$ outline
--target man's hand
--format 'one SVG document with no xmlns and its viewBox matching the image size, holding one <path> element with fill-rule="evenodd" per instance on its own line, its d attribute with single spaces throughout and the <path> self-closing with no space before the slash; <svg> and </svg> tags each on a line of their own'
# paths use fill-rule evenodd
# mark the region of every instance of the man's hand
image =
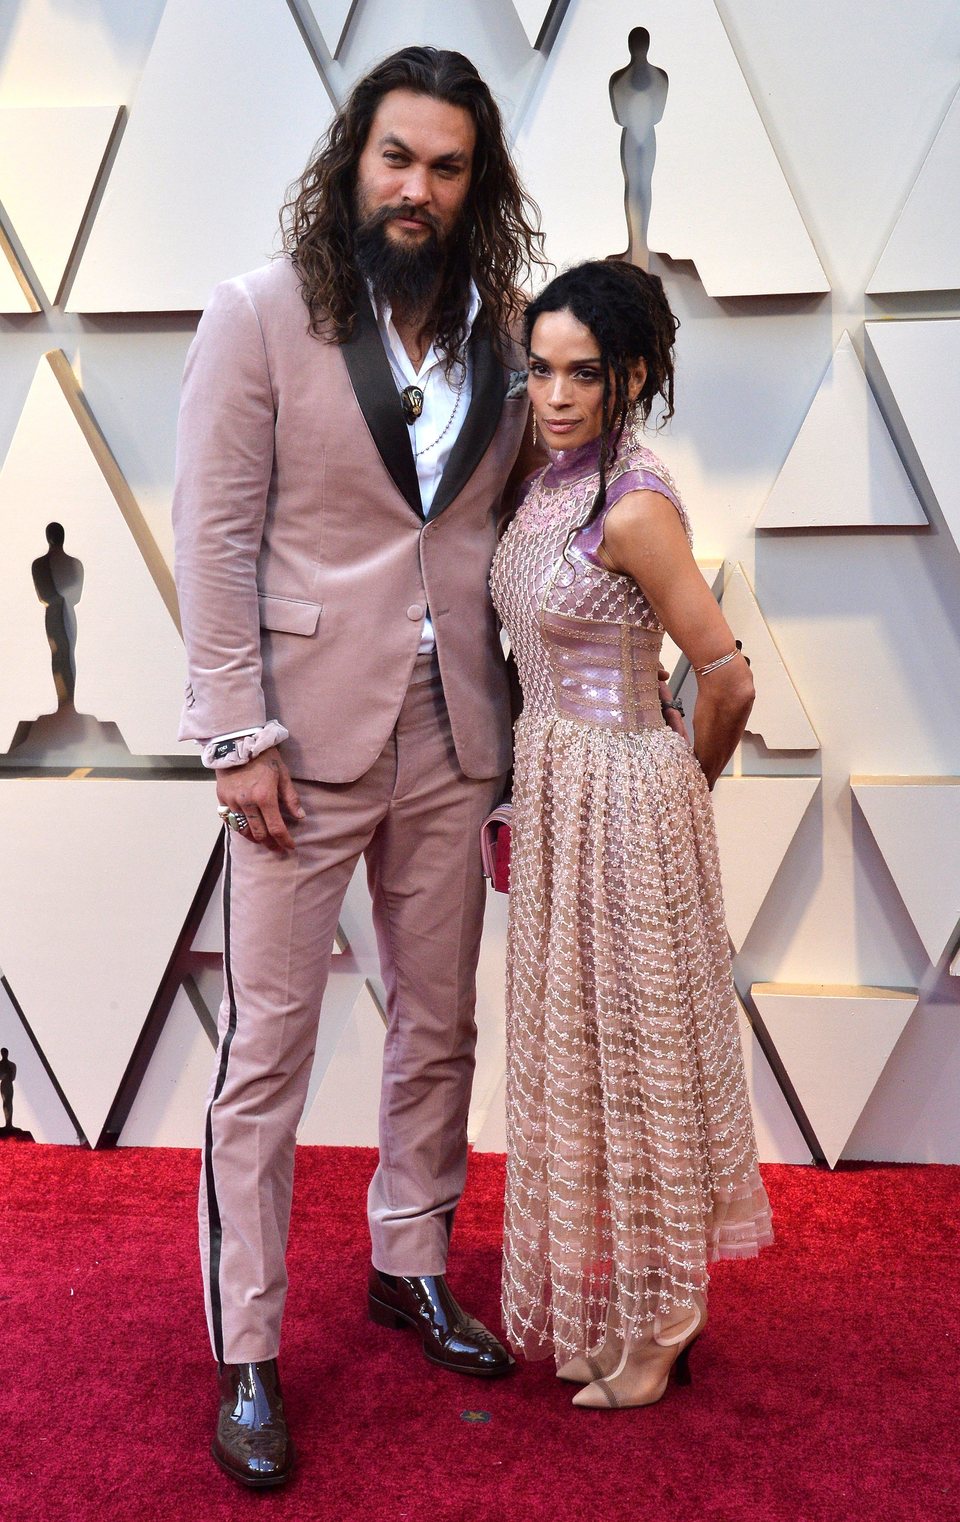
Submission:
<svg viewBox="0 0 960 1522">
<path fill-rule="evenodd" d="M 244 814 L 248 821 L 248 830 L 244 832 L 253 840 L 279 853 L 294 851 L 295 843 L 284 821 L 284 815 L 291 820 L 302 820 L 305 816 L 289 772 L 277 749 L 273 747 L 241 766 L 220 770 L 217 774 L 217 793 L 220 804 Z"/>
</svg>

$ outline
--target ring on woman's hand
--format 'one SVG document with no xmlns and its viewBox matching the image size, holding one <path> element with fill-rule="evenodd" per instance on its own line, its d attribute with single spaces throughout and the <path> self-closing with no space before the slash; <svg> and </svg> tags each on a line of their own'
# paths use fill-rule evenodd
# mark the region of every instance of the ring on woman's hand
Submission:
<svg viewBox="0 0 960 1522">
<path fill-rule="evenodd" d="M 239 832 L 246 831 L 250 825 L 246 815 L 241 811 L 237 811 L 226 805 L 220 805 L 217 811 L 219 816 L 226 824 L 229 829 Z"/>
</svg>

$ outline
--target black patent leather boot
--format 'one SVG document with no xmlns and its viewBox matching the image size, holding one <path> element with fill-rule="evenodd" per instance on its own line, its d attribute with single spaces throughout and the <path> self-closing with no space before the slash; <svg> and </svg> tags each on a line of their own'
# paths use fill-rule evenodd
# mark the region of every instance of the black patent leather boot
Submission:
<svg viewBox="0 0 960 1522">
<path fill-rule="evenodd" d="M 294 1451 L 287 1429 L 276 1359 L 267 1361 L 219 1365 L 220 1404 L 216 1431 L 211 1450 L 217 1464 L 236 1481 L 251 1487 L 277 1486 L 287 1481 L 293 1467 Z"/>
<path fill-rule="evenodd" d="M 371 1266 L 368 1287 L 368 1309 L 371 1319 L 378 1324 L 396 1329 L 413 1328 L 419 1334 L 424 1355 L 433 1363 L 458 1373 L 490 1378 L 507 1374 L 514 1368 L 514 1360 L 507 1350 L 483 1324 L 460 1307 L 442 1275 L 416 1276 L 396 1276 L 387 1274 Z"/>
</svg>

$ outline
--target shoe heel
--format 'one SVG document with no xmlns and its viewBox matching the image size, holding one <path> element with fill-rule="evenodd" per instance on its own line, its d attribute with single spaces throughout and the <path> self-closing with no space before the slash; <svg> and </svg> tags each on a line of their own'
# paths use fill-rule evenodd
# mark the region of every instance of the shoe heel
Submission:
<svg viewBox="0 0 960 1522">
<path fill-rule="evenodd" d="M 408 1323 L 406 1318 L 400 1315 L 371 1296 L 368 1296 L 368 1313 L 371 1320 L 378 1325 L 391 1329 L 402 1330 Z"/>
<path fill-rule="evenodd" d="M 689 1358 L 693 1343 L 691 1342 L 684 1347 L 677 1358 L 672 1371 L 677 1385 L 689 1386 L 693 1383 L 689 1364 Z"/>
</svg>

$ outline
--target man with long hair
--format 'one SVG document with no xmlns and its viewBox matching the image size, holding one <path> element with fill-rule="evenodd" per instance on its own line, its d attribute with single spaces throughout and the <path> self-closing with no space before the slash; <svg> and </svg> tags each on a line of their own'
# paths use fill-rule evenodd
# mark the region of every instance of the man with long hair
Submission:
<svg viewBox="0 0 960 1522">
<path fill-rule="evenodd" d="M 206 1305 L 221 1390 L 213 1457 L 233 1477 L 251 1486 L 282 1483 L 293 1465 L 277 1372 L 295 1141 L 313 1060 L 319 1012 L 343 897 L 361 853 L 365 858 L 387 999 L 378 1163 L 367 1201 L 372 1247 L 367 1309 L 379 1325 L 414 1329 L 428 1360 L 463 1374 L 499 1376 L 513 1364 L 500 1342 L 457 1304 L 445 1280 L 448 1239 L 465 1178 L 467 1114 L 474 1059 L 475 976 L 484 900 L 478 826 L 499 798 L 511 757 L 508 682 L 486 584 L 503 496 L 524 444 L 528 403 L 509 375 L 524 362 L 512 339 L 530 266 L 541 262 L 536 208 L 525 197 L 510 160 L 497 107 L 472 64 L 458 53 L 411 46 L 385 60 L 358 83 L 283 211 L 284 258 L 218 287 L 202 319 L 185 368 L 174 513 L 180 602 L 190 672 L 181 735 L 203 744 L 225 820 L 225 991 L 205 1128 L 200 1214 Z"/>
</svg>

